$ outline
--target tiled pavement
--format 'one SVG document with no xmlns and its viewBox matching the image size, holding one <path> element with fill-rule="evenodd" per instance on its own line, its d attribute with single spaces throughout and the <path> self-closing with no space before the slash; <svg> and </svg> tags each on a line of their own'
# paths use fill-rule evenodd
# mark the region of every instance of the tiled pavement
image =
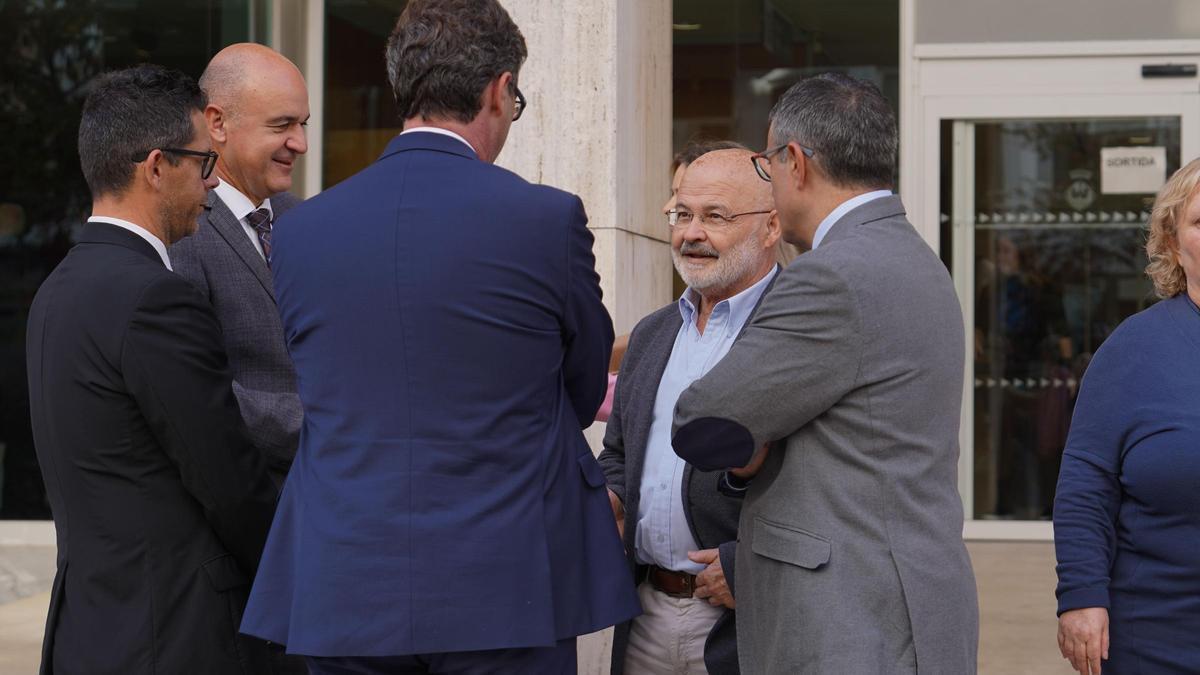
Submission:
<svg viewBox="0 0 1200 675">
<path fill-rule="evenodd" d="M 985 675 L 1068 675 L 1071 671 L 1058 654 L 1055 636 L 1054 599 L 1054 558 L 1052 545 L 1048 543 L 973 542 L 968 545 L 973 561 L 980 590 L 981 619 L 980 672 Z M 0 547 L 0 675 L 20 675 L 36 673 L 45 614 L 49 599 L 48 589 L 53 570 L 54 553 L 51 547 Z M 608 631 L 585 638 L 580 645 L 580 674 L 589 675 L 607 672 Z"/>
</svg>

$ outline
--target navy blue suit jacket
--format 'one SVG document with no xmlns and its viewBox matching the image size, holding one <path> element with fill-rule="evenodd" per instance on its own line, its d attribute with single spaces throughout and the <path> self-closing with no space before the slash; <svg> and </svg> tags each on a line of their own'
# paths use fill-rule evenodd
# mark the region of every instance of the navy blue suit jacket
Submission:
<svg viewBox="0 0 1200 675">
<path fill-rule="evenodd" d="M 601 295 L 582 203 L 574 195 L 528 182 L 478 158 L 465 144 L 444 135 L 420 132 L 398 136 L 375 164 L 285 214 L 275 226 L 272 265 L 277 300 L 305 414 L 297 458 L 288 477 L 242 626 L 247 633 L 287 645 L 288 652 L 318 656 L 381 656 L 543 646 L 627 620 L 640 610 L 608 504 L 604 475 L 582 436 L 603 399 L 613 332 Z"/>
</svg>

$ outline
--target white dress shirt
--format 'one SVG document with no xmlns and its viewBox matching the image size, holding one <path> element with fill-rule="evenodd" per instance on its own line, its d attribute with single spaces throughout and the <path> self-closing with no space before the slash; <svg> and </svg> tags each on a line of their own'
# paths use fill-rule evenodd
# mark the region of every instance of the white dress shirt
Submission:
<svg viewBox="0 0 1200 675">
<path fill-rule="evenodd" d="M 274 219 L 274 213 L 268 197 L 260 206 L 254 206 L 250 199 L 233 186 L 219 179 L 218 185 L 214 189 L 217 195 L 238 220 L 258 253 L 265 258 L 264 252 L 256 230 L 246 221 L 246 216 L 260 208 L 265 208 L 270 212 L 272 223 Z"/>
<path fill-rule="evenodd" d="M 816 249 L 833 225 L 852 209 L 876 199 L 893 195 L 890 190 L 876 190 L 855 196 L 836 207 L 819 225 L 814 235 L 812 248 Z"/>
<path fill-rule="evenodd" d="M 478 153 L 472 145 L 464 138 L 460 135 L 452 131 L 441 128 L 429 126 L 421 126 L 403 130 L 400 135 L 418 132 L 426 132 L 439 134 L 453 138 L 463 143 L 469 148 L 478 156 Z"/>
<path fill-rule="evenodd" d="M 165 267 L 169 270 L 173 271 L 168 254 L 166 246 L 159 238 L 144 228 L 132 222 L 117 218 L 101 216 L 93 216 L 88 219 L 88 222 L 97 222 L 109 224 L 119 227 L 134 233 L 147 241 L 158 253 Z"/>
</svg>

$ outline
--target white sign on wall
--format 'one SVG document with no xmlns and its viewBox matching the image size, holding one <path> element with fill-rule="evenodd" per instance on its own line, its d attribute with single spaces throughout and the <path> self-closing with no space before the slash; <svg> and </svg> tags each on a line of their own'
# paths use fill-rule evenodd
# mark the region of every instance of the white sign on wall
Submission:
<svg viewBox="0 0 1200 675">
<path fill-rule="evenodd" d="M 1101 193 L 1106 194 L 1137 194 L 1156 193 L 1166 181 L 1166 147 L 1143 147 L 1109 147 L 1101 149 Z"/>
</svg>

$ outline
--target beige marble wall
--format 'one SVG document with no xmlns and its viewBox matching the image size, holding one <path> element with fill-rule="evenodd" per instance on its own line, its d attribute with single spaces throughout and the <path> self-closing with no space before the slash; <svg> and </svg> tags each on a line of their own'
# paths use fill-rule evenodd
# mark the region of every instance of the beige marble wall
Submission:
<svg viewBox="0 0 1200 675">
<path fill-rule="evenodd" d="M 638 319 L 670 300 L 671 274 L 667 229 L 659 210 L 669 188 L 671 104 L 671 3 L 667 0 L 502 0 L 526 38 L 530 54 L 518 81 L 530 104 L 526 113 L 514 126 L 498 163 L 533 181 L 551 185 L 579 194 L 588 212 L 605 300 L 618 334 L 629 332 Z"/>
</svg>

